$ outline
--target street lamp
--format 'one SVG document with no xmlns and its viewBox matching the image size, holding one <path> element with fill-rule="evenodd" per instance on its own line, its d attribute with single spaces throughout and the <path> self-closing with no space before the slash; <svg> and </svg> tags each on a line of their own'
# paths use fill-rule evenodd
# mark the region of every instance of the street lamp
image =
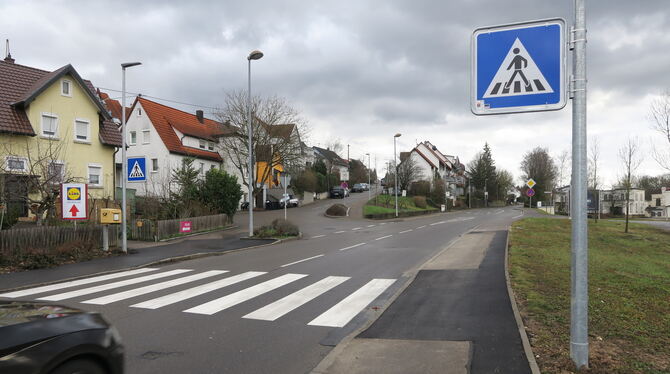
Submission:
<svg viewBox="0 0 670 374">
<path fill-rule="evenodd" d="M 126 69 L 134 66 L 141 65 L 141 62 L 121 63 L 122 71 L 122 119 L 121 117 L 122 125 L 122 249 L 123 253 L 127 253 L 127 215 L 126 200 L 127 178 L 127 165 L 126 142 L 126 104 L 125 100 L 126 96 Z"/>
<path fill-rule="evenodd" d="M 247 58 L 248 62 L 248 122 L 247 126 L 248 136 L 248 169 L 249 173 L 248 186 L 248 198 L 249 202 L 248 206 L 249 214 L 249 236 L 253 237 L 253 202 L 252 198 L 253 194 L 253 184 L 255 184 L 253 168 L 252 134 L 251 104 L 251 60 L 258 60 L 263 57 L 263 53 L 257 49 L 250 52 Z"/>
<path fill-rule="evenodd" d="M 370 161 L 370 153 L 366 153 L 366 154 L 368 157 L 368 195 L 368 202 L 371 198 L 371 194 L 370 185 L 371 180 Z"/>
<path fill-rule="evenodd" d="M 398 133 L 394 135 L 394 154 L 395 176 L 394 188 L 395 200 L 395 216 L 398 217 L 398 179 L 397 175 L 398 171 L 398 167 L 396 159 L 396 138 L 400 137 L 401 135 L 402 134 Z"/>
</svg>

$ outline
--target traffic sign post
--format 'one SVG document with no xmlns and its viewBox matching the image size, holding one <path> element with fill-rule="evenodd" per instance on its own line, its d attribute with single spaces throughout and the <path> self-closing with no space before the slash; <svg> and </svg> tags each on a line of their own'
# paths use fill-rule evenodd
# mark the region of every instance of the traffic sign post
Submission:
<svg viewBox="0 0 670 374">
<path fill-rule="evenodd" d="M 526 184 L 531 190 L 537 183 L 533 180 L 535 179 L 530 178 L 526 183 Z"/>
<path fill-rule="evenodd" d="M 480 115 L 555 110 L 561 109 L 566 105 L 565 20 L 558 18 L 481 28 L 474 31 L 472 39 L 471 106 L 472 113 Z"/>
<path fill-rule="evenodd" d="M 536 195 L 535 194 L 535 191 L 531 188 L 530 188 L 526 191 L 526 195 L 530 198 L 529 204 L 529 208 L 532 208 L 532 196 Z"/>
<path fill-rule="evenodd" d="M 65 220 L 83 220 L 88 219 L 87 212 L 88 214 L 88 192 L 87 185 L 82 183 L 65 183 L 61 185 L 61 218 Z"/>
</svg>

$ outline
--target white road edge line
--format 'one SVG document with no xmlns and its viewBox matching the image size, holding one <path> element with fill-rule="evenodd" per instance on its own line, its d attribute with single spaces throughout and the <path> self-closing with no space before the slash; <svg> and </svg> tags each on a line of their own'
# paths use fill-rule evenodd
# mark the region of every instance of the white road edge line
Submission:
<svg viewBox="0 0 670 374">
<path fill-rule="evenodd" d="M 322 238 L 320 237 L 324 237 L 327 235 L 319 235 L 311 237 L 311 239 Z"/>
<path fill-rule="evenodd" d="M 373 239 L 376 241 L 384 239 L 393 236 L 391 235 L 386 235 L 388 236 L 384 236 L 379 238 Z"/>
<path fill-rule="evenodd" d="M 405 230 L 398 233 L 400 234 L 405 233 L 413 231 L 413 229 L 409 229 L 407 230 Z"/>
<path fill-rule="evenodd" d="M 523 214 L 519 215 L 512 217 L 512 219 L 514 219 L 519 218 L 523 216 Z"/>
<path fill-rule="evenodd" d="M 338 250 L 342 251 L 350 249 L 361 246 L 367 244 L 365 243 L 360 243 L 355 245 L 354 245 L 340 249 Z"/>
<path fill-rule="evenodd" d="M 281 267 L 285 267 L 299 263 L 303 262 L 320 257 L 324 256 L 325 255 L 322 254 L 318 255 L 300 260 L 290 263 L 279 266 Z"/>
</svg>

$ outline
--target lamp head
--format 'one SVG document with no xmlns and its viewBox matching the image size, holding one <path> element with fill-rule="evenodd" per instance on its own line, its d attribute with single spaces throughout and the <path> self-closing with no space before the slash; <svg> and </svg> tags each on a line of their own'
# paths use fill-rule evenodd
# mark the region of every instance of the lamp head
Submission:
<svg viewBox="0 0 670 374">
<path fill-rule="evenodd" d="M 393 136 L 396 138 L 397 138 L 401 136 L 401 135 L 402 134 L 398 133 Z"/>
<path fill-rule="evenodd" d="M 257 60 L 263 57 L 264 55 L 261 51 L 257 50 L 252 50 L 254 51 L 251 51 L 247 58 L 249 60 Z"/>
<path fill-rule="evenodd" d="M 127 69 L 126 68 L 135 66 L 143 64 L 140 62 L 129 62 L 127 63 L 122 63 L 121 65 L 123 69 Z"/>
</svg>

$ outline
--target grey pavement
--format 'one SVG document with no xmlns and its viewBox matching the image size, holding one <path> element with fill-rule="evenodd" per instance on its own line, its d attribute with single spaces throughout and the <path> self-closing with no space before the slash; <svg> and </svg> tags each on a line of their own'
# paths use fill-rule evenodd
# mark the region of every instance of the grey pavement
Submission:
<svg viewBox="0 0 670 374">
<path fill-rule="evenodd" d="M 380 222 L 357 218 L 331 219 L 323 216 L 323 210 L 332 202 L 322 201 L 315 204 L 288 210 L 289 219 L 299 224 L 303 235 L 302 239 L 209 257 L 143 268 L 144 274 L 115 274 L 115 280 L 88 278 L 81 280 L 87 284 L 55 284 L 46 289 L 29 289 L 20 294 L 3 293 L 0 297 L 27 300 L 47 300 L 101 312 L 120 331 L 126 346 L 127 371 L 131 373 L 180 372 L 207 373 L 305 373 L 314 370 L 342 340 L 379 317 L 395 296 L 404 289 L 418 269 L 447 246 L 475 227 L 485 224 L 506 225 L 521 215 L 520 211 L 511 208 L 470 210 Z M 446 352 L 456 360 L 462 360 L 464 351 L 476 351 L 483 338 L 495 341 L 494 337 L 477 337 L 476 323 L 455 315 L 456 321 L 440 331 L 464 329 L 463 334 L 473 343 L 455 344 L 448 340 L 425 343 L 426 352 Z M 479 296 L 450 289 L 447 283 L 439 283 L 445 286 L 445 296 L 432 289 L 423 296 L 451 299 L 461 297 L 470 305 L 480 305 L 474 299 L 502 297 L 497 286 Z M 481 251 L 472 258 L 453 262 L 466 265 L 482 257 L 482 265 L 497 267 L 489 249 L 483 257 Z M 186 241 L 175 245 L 199 251 L 215 244 L 206 239 Z M 284 215 L 281 210 L 256 215 L 258 225 Z M 426 272 L 447 272 L 438 279 L 445 282 L 462 270 L 426 270 Z M 365 194 L 355 194 L 344 201 L 354 204 L 366 199 Z M 422 274 L 408 289 L 431 281 Z M 393 349 L 402 350 L 404 342 L 397 342 Z M 424 303 L 447 303 L 430 299 Z M 483 354 L 490 350 L 483 345 Z M 456 307 L 451 312 L 460 313 Z"/>
</svg>

